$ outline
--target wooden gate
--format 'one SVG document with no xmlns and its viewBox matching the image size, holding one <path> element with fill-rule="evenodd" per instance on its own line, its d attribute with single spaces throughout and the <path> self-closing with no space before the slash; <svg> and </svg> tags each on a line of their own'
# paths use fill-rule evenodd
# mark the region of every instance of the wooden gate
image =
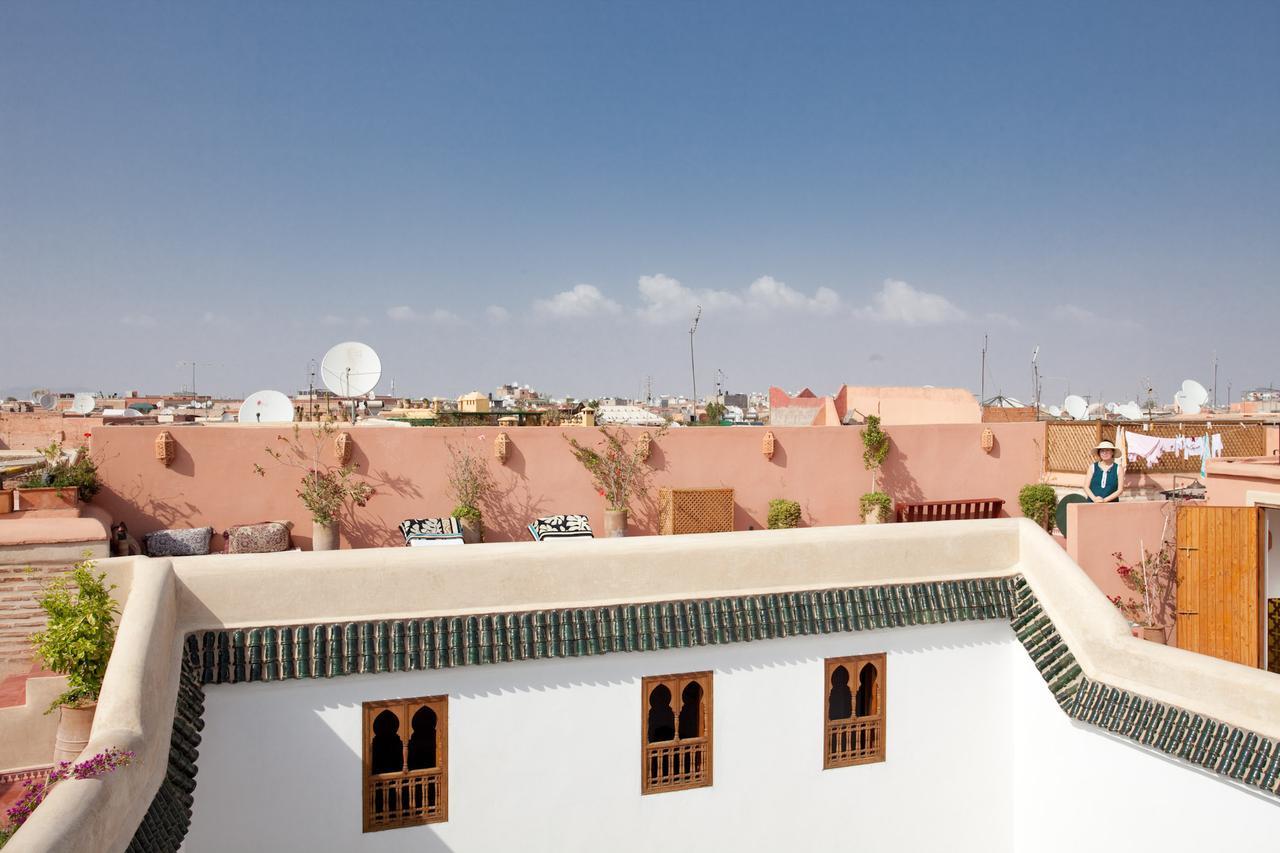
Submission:
<svg viewBox="0 0 1280 853">
<path fill-rule="evenodd" d="M 1255 507 L 1184 506 L 1178 509 L 1177 530 L 1177 585 L 1176 634 L 1178 647 L 1254 667 L 1260 666 L 1264 633 L 1263 606 L 1261 511 Z"/>
</svg>

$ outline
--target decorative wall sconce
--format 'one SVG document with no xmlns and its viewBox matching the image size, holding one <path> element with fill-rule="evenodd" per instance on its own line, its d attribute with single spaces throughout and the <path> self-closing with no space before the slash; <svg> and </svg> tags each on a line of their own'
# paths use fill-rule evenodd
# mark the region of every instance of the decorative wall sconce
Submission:
<svg viewBox="0 0 1280 853">
<path fill-rule="evenodd" d="M 761 453 L 768 459 L 772 460 L 775 450 L 775 439 L 774 435 L 770 430 L 763 435 Z"/>
<path fill-rule="evenodd" d="M 639 437 L 637 441 L 638 445 L 638 453 L 641 460 L 647 461 L 651 455 L 653 440 L 650 432 L 644 432 Z"/>
<path fill-rule="evenodd" d="M 510 438 L 505 432 L 500 432 L 495 439 L 494 444 L 494 455 L 501 463 L 505 463 L 509 454 Z"/>
<path fill-rule="evenodd" d="M 339 432 L 334 441 L 334 445 L 335 455 L 339 464 L 344 465 L 348 464 L 351 458 L 354 447 L 354 443 L 352 437 L 349 432 L 344 430 Z"/>
<path fill-rule="evenodd" d="M 155 442 L 155 453 L 156 459 L 162 462 L 166 467 L 170 465 L 176 456 L 176 443 L 173 437 L 169 431 L 165 430 L 160 432 L 156 437 Z"/>
<path fill-rule="evenodd" d="M 989 427 L 984 429 L 981 435 L 981 449 L 987 453 L 991 453 L 994 447 L 994 433 Z"/>
</svg>

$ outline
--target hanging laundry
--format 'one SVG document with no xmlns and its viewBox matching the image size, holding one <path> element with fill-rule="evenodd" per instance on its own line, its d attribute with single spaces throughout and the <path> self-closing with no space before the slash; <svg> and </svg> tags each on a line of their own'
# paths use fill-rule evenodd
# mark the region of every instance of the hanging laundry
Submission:
<svg viewBox="0 0 1280 853">
<path fill-rule="evenodd" d="M 1188 437 L 1184 439 L 1182 451 L 1183 459 L 1202 458 L 1206 445 L 1206 437 Z"/>
<path fill-rule="evenodd" d="M 1128 458 L 1130 462 L 1135 462 L 1141 459 L 1151 466 L 1157 465 L 1163 455 L 1177 452 L 1178 444 L 1178 439 L 1170 438 L 1160 438 L 1136 432 L 1127 432 L 1125 439 L 1128 452 Z"/>
</svg>

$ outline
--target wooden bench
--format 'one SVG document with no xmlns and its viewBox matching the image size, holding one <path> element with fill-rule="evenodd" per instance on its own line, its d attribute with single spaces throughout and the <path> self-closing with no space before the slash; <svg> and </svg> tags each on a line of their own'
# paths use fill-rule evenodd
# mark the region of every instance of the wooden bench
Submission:
<svg viewBox="0 0 1280 853">
<path fill-rule="evenodd" d="M 900 502 L 895 504 L 895 514 L 897 522 L 918 522 L 956 520 L 989 519 L 999 517 L 1004 503 L 1004 499 L 985 499 L 942 501 Z"/>
</svg>

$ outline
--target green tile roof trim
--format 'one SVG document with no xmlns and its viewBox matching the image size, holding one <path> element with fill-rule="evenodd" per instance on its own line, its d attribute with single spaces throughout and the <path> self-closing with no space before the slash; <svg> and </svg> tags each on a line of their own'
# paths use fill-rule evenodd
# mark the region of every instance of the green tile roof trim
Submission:
<svg viewBox="0 0 1280 853">
<path fill-rule="evenodd" d="M 203 685 L 327 678 L 356 673 L 402 672 L 494 663 L 724 644 L 777 638 L 964 621 L 1006 619 L 1061 708 L 1071 717 L 1280 797 L 1280 747 L 1257 734 L 1088 680 L 1023 576 L 1004 577 L 538 611 L 211 630 L 187 636 L 168 773 L 129 848 L 130 853 L 177 851 L 189 827 L 203 708 Z"/>
<path fill-rule="evenodd" d="M 190 664 L 189 655 L 183 658 L 166 775 L 127 848 L 127 853 L 146 853 L 150 851 L 177 851 L 189 829 L 193 806 L 199 744 L 203 727 L 204 697 L 197 670 Z"/>
</svg>

